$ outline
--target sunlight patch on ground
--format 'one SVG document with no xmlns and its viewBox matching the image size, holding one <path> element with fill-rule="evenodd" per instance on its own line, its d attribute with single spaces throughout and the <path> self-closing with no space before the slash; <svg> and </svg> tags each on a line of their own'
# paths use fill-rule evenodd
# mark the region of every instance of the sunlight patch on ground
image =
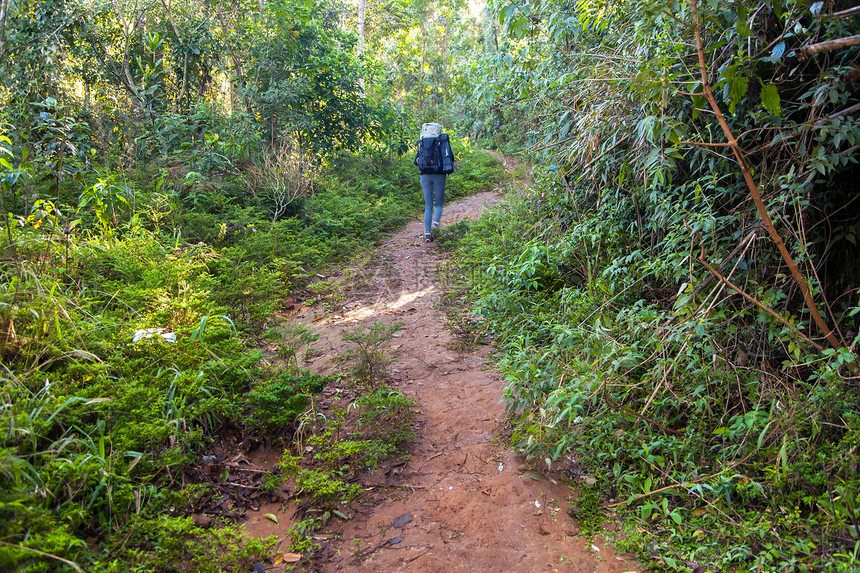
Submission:
<svg viewBox="0 0 860 573">
<path fill-rule="evenodd" d="M 438 289 L 434 284 L 420 291 L 408 292 L 404 292 L 395 300 L 387 304 L 376 304 L 360 307 L 351 310 L 340 320 L 333 323 L 336 324 L 350 322 L 362 321 L 382 312 L 395 311 L 400 309 L 412 303 L 416 300 L 432 293 Z"/>
<path fill-rule="evenodd" d="M 404 293 L 395 301 L 387 305 L 388 309 L 393 310 L 398 310 L 404 306 L 437 290 L 436 285 L 432 285 L 420 291 L 409 293 Z"/>
</svg>

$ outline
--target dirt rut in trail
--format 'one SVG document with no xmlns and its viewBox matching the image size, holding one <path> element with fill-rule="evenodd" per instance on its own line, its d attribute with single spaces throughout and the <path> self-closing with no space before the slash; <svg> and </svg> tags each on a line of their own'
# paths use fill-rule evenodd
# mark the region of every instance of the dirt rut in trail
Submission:
<svg viewBox="0 0 860 573">
<path fill-rule="evenodd" d="M 341 542 L 328 542 L 337 551 L 330 561 L 318 565 L 319 571 L 434 572 L 536 572 L 543 571 L 622 572 L 636 569 L 597 538 L 593 543 L 576 534 L 578 525 L 566 514 L 570 493 L 566 485 L 531 471 L 521 458 L 506 450 L 498 438 L 504 428 L 503 383 L 497 372 L 487 366 L 488 346 L 479 346 L 461 353 L 453 349 L 456 338 L 446 327 L 444 314 L 436 308 L 444 293 L 436 267 L 443 259 L 435 243 L 422 243 L 423 221 L 414 221 L 378 249 L 376 263 L 342 305 L 342 311 L 323 315 L 321 310 L 305 309 L 296 317 L 321 336 L 314 346 L 322 353 L 308 365 L 315 372 L 332 373 L 343 367 L 329 361 L 345 348 L 340 334 L 363 323 L 403 321 L 404 328 L 393 342 L 392 383 L 420 404 L 415 424 L 416 443 L 411 448 L 412 459 L 405 465 L 381 467 L 370 481 L 380 486 L 367 492 L 368 502 L 358 507 L 352 520 L 335 524 L 325 532 Z M 442 224 L 479 217 L 485 208 L 501 201 L 496 193 L 482 193 L 446 207 Z"/>
</svg>

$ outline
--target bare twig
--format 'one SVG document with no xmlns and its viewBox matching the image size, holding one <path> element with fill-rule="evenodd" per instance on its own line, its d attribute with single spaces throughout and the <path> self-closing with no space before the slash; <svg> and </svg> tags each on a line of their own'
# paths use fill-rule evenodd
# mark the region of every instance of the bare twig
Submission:
<svg viewBox="0 0 860 573">
<path fill-rule="evenodd" d="M 828 119 L 833 119 L 850 115 L 855 112 L 860 111 L 860 103 L 854 105 L 840 111 L 833 113 L 828 116 Z"/>
<path fill-rule="evenodd" d="M 730 254 L 724 258 L 722 262 L 716 267 L 717 271 L 722 272 L 726 265 L 740 253 L 745 250 L 750 243 L 754 240 L 758 232 L 756 228 L 740 242 Z M 694 289 L 694 296 L 703 290 L 711 281 L 711 277 L 709 276 Z"/>
<path fill-rule="evenodd" d="M 428 548 L 423 552 L 412 558 L 407 560 L 406 563 L 410 563 L 416 560 L 422 556 L 430 552 L 431 548 Z"/>
<path fill-rule="evenodd" d="M 717 472 L 695 481 L 680 483 L 663 487 L 625 500 L 604 506 L 608 508 L 612 508 L 630 504 L 668 490 L 679 488 L 684 488 L 694 486 L 710 480 L 731 469 L 743 463 L 753 455 L 749 454 L 741 460 L 735 461 L 727 466 L 723 467 Z"/>
<path fill-rule="evenodd" d="M 829 14 L 824 14 L 819 16 L 820 19 L 841 19 L 848 18 L 853 16 L 860 15 L 860 6 L 856 6 L 841 11 Z"/>
<path fill-rule="evenodd" d="M 731 147 L 731 143 L 724 143 L 702 142 L 684 140 L 679 142 L 679 144 L 686 145 L 698 146 L 713 147 Z M 692 94 L 695 95 L 700 95 L 698 94 Z"/>
<path fill-rule="evenodd" d="M 629 140 L 630 136 L 631 135 L 627 135 L 618 140 L 615 144 L 603 151 L 595 158 L 590 161 L 584 166 L 581 169 L 582 172 L 586 172 L 593 164 L 604 157 L 610 152 Z"/>
<path fill-rule="evenodd" d="M 530 148 L 529 151 L 531 152 L 535 152 L 560 145 L 577 138 L 580 135 L 576 135 L 570 137 L 547 144 L 542 145 L 538 147 Z"/>
<path fill-rule="evenodd" d="M 789 328 L 793 331 L 800 337 L 819 351 L 824 350 L 822 346 L 812 340 L 804 334 L 794 325 L 777 313 L 744 291 L 722 276 L 718 271 L 708 264 L 704 257 L 704 245 L 699 260 L 720 282 L 743 296 L 747 300 L 763 310 L 775 318 L 781 323 Z"/>
</svg>

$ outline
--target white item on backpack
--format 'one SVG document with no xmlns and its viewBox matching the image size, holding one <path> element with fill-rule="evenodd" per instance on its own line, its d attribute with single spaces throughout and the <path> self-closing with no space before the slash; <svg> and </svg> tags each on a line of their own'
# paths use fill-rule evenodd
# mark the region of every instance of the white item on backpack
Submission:
<svg viewBox="0 0 860 573">
<path fill-rule="evenodd" d="M 437 138 L 442 132 L 442 125 L 438 123 L 423 123 L 421 131 L 421 139 L 428 138 Z"/>
</svg>

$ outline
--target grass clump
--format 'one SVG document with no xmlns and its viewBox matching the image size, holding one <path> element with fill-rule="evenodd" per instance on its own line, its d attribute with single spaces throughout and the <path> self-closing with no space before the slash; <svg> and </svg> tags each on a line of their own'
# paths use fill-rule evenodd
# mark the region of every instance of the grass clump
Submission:
<svg viewBox="0 0 860 573">
<path fill-rule="evenodd" d="M 315 418 L 315 432 L 304 439 L 300 445 L 301 456 L 286 453 L 276 469 L 279 475 L 272 478 L 278 480 L 295 479 L 301 518 L 290 530 L 292 551 L 311 554 L 321 548 L 313 540 L 313 534 L 323 528 L 333 518 L 347 519 L 348 505 L 362 496 L 361 480 L 386 459 L 395 455 L 403 446 L 415 439 L 410 428 L 414 412 L 414 403 L 399 391 L 381 388 L 365 394 L 361 394 L 345 408 L 335 408 L 329 416 Z"/>
</svg>

